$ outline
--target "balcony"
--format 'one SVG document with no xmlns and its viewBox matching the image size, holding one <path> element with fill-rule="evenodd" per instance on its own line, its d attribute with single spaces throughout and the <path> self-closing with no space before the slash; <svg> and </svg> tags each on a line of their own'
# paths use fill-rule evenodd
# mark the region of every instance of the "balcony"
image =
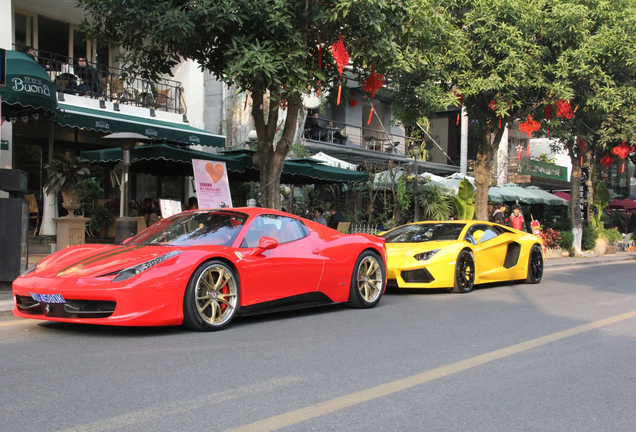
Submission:
<svg viewBox="0 0 636 432">
<path fill-rule="evenodd" d="M 352 125 L 328 119 L 308 117 L 305 123 L 303 134 L 304 144 L 312 153 L 323 152 L 346 161 L 363 166 L 367 164 L 387 167 L 390 163 L 407 164 L 416 163 L 420 172 L 425 171 L 445 175 L 460 171 L 458 166 L 430 162 L 426 156 L 430 157 L 430 151 L 422 151 L 422 142 L 409 138 L 404 135 Z"/>
<path fill-rule="evenodd" d="M 77 95 L 90 98 L 181 114 L 185 114 L 186 108 L 182 100 L 182 92 L 183 88 L 180 82 L 168 79 L 164 79 L 154 82 L 134 77 L 127 77 L 122 69 L 95 63 L 90 63 L 79 65 L 78 59 L 44 51 L 36 51 L 36 60 L 48 73 L 57 90 L 60 100 L 63 100 L 63 94 Z M 25 47 L 15 45 L 14 49 L 21 52 L 25 52 Z"/>
</svg>

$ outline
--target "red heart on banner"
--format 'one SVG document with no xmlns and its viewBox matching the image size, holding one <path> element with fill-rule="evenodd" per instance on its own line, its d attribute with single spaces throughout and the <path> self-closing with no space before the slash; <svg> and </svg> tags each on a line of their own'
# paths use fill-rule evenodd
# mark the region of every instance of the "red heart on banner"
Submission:
<svg viewBox="0 0 636 432">
<path fill-rule="evenodd" d="M 206 165 L 206 170 L 208 174 L 212 179 L 214 183 L 216 183 L 223 177 L 224 173 L 224 168 L 222 164 L 218 164 L 208 163 Z"/>
</svg>

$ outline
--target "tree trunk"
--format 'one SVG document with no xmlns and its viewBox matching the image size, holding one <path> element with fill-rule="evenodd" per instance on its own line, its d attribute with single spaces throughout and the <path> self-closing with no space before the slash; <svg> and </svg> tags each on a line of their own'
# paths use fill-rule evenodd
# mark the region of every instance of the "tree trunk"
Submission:
<svg viewBox="0 0 636 432">
<path fill-rule="evenodd" d="M 263 207 L 281 210 L 280 180 L 285 158 L 291 148 L 296 130 L 298 115 L 301 106 L 300 102 L 288 101 L 287 117 L 279 123 L 279 106 L 278 95 L 270 93 L 269 100 L 265 101 L 265 91 L 261 89 L 255 89 L 252 93 L 253 102 L 252 113 L 257 134 L 258 147 L 253 159 L 254 163 L 260 167 L 260 189 Z M 279 140 L 275 144 L 276 135 L 282 125 L 282 134 Z"/>
<path fill-rule="evenodd" d="M 490 166 L 492 161 L 493 156 L 497 150 L 503 134 L 504 129 L 497 129 L 497 133 L 492 138 L 492 132 L 488 127 L 484 126 L 482 132 L 480 150 L 477 155 L 477 161 L 475 171 L 475 184 L 476 188 L 475 203 L 475 217 L 477 220 L 488 221 L 488 195 L 489 189 L 493 182 L 493 175 L 490 170 Z"/>
<path fill-rule="evenodd" d="M 578 256 L 581 252 L 582 236 L 582 221 L 579 196 L 581 183 L 581 165 L 578 157 L 574 154 L 573 145 L 568 145 L 568 149 L 572 165 L 571 179 L 570 184 L 570 215 L 573 226 L 574 241 L 573 246 Z"/>
</svg>

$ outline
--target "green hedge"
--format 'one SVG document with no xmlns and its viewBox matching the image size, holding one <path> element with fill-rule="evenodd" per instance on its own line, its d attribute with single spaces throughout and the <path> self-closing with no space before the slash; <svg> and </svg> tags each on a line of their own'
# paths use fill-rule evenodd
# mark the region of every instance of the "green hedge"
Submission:
<svg viewBox="0 0 636 432">
<path fill-rule="evenodd" d="M 560 236 L 560 246 L 564 251 L 568 251 L 572 248 L 574 239 L 574 234 L 570 231 L 561 231 L 559 232 Z"/>
<path fill-rule="evenodd" d="M 598 237 L 598 233 L 596 229 L 591 225 L 587 225 L 583 227 L 582 240 L 582 250 L 593 250 L 596 245 L 596 241 Z"/>
</svg>

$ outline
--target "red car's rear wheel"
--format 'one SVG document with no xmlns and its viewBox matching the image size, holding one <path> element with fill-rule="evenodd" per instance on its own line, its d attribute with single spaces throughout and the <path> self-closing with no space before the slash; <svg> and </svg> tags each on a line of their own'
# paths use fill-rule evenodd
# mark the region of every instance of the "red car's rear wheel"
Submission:
<svg viewBox="0 0 636 432">
<path fill-rule="evenodd" d="M 220 330 L 229 324 L 234 317 L 239 304 L 239 281 L 233 269 L 223 262 L 214 260 L 204 263 L 195 271 L 187 287 L 184 300 L 184 325 L 190 329 L 200 331 L 209 331 Z"/>
<path fill-rule="evenodd" d="M 359 256 L 356 262 L 353 273 L 349 298 L 349 305 L 358 308 L 370 308 L 375 306 L 379 301 L 382 295 L 384 288 L 385 267 L 383 261 L 377 254 L 370 251 L 366 251 Z"/>
</svg>

